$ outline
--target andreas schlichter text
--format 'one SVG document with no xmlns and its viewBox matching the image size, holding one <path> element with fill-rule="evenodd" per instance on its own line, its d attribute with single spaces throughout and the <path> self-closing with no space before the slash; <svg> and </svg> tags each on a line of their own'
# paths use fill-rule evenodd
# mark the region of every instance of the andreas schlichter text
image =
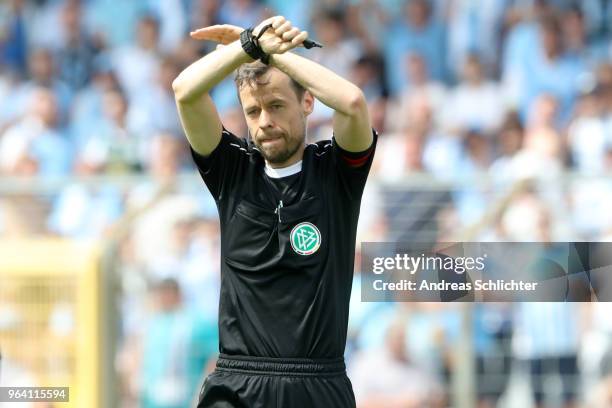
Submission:
<svg viewBox="0 0 612 408">
<path fill-rule="evenodd" d="M 538 282 L 531 282 L 517 281 L 513 279 L 508 281 L 499 279 L 497 280 L 476 280 L 473 282 L 450 282 L 443 280 L 439 282 L 431 282 L 424 280 L 417 284 L 417 282 L 408 280 L 400 280 L 396 282 L 387 282 L 380 280 L 373 280 L 373 288 L 377 291 L 413 291 L 417 290 L 422 291 L 448 291 L 452 290 L 459 291 L 469 291 L 473 290 L 480 291 L 532 291 L 536 289 Z"/>
</svg>

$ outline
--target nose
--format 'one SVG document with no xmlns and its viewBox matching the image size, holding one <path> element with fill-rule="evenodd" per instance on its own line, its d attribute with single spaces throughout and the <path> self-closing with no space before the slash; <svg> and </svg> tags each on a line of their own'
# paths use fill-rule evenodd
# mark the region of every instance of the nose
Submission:
<svg viewBox="0 0 612 408">
<path fill-rule="evenodd" d="M 259 117 L 259 127 L 262 129 L 267 128 L 272 126 L 272 122 L 270 114 L 264 109 L 261 110 Z"/>
</svg>

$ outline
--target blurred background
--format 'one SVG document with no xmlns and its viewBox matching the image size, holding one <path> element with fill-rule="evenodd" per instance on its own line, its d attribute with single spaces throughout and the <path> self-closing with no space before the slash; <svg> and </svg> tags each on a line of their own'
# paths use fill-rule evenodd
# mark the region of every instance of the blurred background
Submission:
<svg viewBox="0 0 612 408">
<path fill-rule="evenodd" d="M 171 82 L 182 69 L 215 47 L 189 39 L 188 31 L 219 22 L 251 27 L 270 15 L 282 14 L 326 46 L 302 53 L 361 86 L 369 101 L 372 124 L 381 133 L 375 161 L 363 199 L 358 241 L 607 241 L 612 235 L 612 0 L 320 0 L 316 1 L 240 0 L 2 0 L 0 8 L 0 385 L 71 385 L 71 407 L 192 407 L 206 373 L 213 369 L 217 350 L 217 310 L 219 290 L 219 228 L 215 204 L 192 164 L 174 104 Z M 609 303 L 439 304 L 361 302 L 359 262 L 357 258 L 346 356 L 359 407 L 612 407 L 612 307 Z M 247 132 L 231 77 L 214 89 L 213 95 L 225 127 L 241 136 Z M 330 138 L 332 112 L 319 102 L 309 121 L 309 141 Z M 35 407 L 67 406 L 47 403 Z"/>
</svg>

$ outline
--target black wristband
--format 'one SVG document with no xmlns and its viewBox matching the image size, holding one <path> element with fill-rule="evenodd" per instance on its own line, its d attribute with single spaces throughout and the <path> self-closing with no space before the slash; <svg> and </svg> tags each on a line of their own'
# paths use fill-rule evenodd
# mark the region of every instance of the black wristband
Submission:
<svg viewBox="0 0 612 408">
<path fill-rule="evenodd" d="M 253 36 L 253 28 L 248 28 L 241 33 L 240 36 L 241 45 L 244 51 L 252 58 L 256 60 L 260 60 L 267 65 L 269 62 L 269 57 L 261 48 L 258 43 L 258 36 L 257 38 Z M 259 36 L 260 37 L 265 30 L 262 30 Z"/>
</svg>

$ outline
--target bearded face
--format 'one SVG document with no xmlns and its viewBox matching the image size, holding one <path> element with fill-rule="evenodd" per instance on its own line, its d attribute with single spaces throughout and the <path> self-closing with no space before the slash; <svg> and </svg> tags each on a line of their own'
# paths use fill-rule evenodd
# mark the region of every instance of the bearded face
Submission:
<svg viewBox="0 0 612 408">
<path fill-rule="evenodd" d="M 304 144 L 304 130 L 302 130 L 301 135 L 291 135 L 284 131 L 280 130 L 262 130 L 253 139 L 255 145 L 257 146 L 265 160 L 272 166 L 284 167 L 283 164 L 287 162 L 298 153 Z"/>
<path fill-rule="evenodd" d="M 290 83 L 289 77 L 276 69 L 271 69 L 258 84 L 243 86 L 239 92 L 248 128 L 254 143 L 270 166 L 275 167 L 285 167 L 294 163 L 301 159 L 305 145 L 306 116 L 312 111 L 314 100 L 307 92 L 300 100 Z"/>
</svg>

